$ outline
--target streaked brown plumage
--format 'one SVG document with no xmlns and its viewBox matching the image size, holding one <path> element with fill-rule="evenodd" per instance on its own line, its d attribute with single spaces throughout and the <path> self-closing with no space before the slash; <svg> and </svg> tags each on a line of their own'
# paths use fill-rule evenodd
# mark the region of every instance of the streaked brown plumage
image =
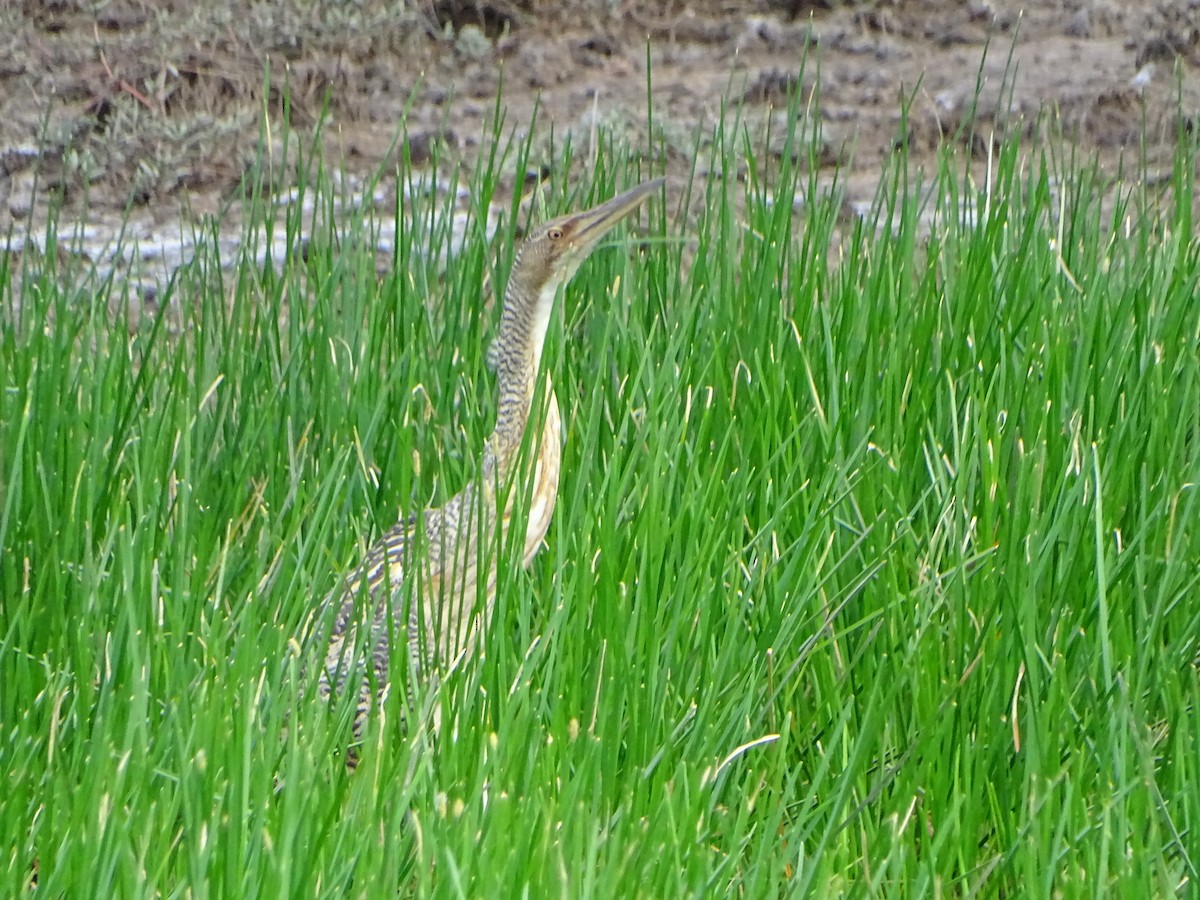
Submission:
<svg viewBox="0 0 1200 900">
<path fill-rule="evenodd" d="M 343 693 L 349 682 L 358 692 L 353 731 L 357 741 L 373 704 L 389 687 L 392 646 L 405 646 L 409 709 L 414 708 L 414 687 L 431 685 L 475 651 L 478 634 L 488 625 L 495 593 L 497 555 L 509 539 L 510 519 L 525 520 L 522 561 L 528 566 L 547 532 L 556 501 L 562 446 L 560 413 L 548 377 L 543 405 L 535 395 L 544 341 L 555 297 L 606 233 L 664 183 L 661 178 L 643 184 L 590 210 L 557 218 L 534 230 L 518 250 L 506 290 L 499 332 L 488 358 L 498 376 L 499 401 L 495 428 L 484 449 L 478 477 L 440 508 L 429 509 L 396 525 L 375 544 L 335 601 L 338 606 L 318 687 L 323 696 Z M 544 409 L 535 448 L 521 449 L 532 413 Z M 369 618 L 369 635 L 357 638 L 358 625 Z M 370 661 L 369 668 L 355 658 L 365 651 Z M 369 604 L 369 615 L 360 610 L 362 602 Z"/>
</svg>

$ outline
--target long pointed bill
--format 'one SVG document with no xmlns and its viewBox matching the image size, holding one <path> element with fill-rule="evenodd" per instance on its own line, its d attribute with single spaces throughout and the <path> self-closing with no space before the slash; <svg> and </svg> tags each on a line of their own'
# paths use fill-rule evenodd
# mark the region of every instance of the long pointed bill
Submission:
<svg viewBox="0 0 1200 900">
<path fill-rule="evenodd" d="M 613 226 L 633 211 L 646 199 L 666 182 L 662 176 L 639 185 L 593 208 L 569 217 L 566 224 L 573 225 L 572 241 L 578 250 L 586 251 L 593 247 Z"/>
</svg>

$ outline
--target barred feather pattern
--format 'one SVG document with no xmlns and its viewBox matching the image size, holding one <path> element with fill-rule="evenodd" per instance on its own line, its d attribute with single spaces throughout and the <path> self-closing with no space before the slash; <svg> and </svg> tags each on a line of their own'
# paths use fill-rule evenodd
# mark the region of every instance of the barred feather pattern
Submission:
<svg viewBox="0 0 1200 900">
<path fill-rule="evenodd" d="M 497 558 L 506 543 L 515 508 L 524 513 L 523 565 L 528 566 L 544 540 L 556 503 L 562 448 L 560 411 L 551 385 L 547 377 L 541 435 L 535 453 L 521 447 L 533 402 L 545 330 L 517 283 L 508 292 L 495 356 L 500 388 L 496 427 L 486 446 L 478 478 L 442 506 L 405 519 L 380 538 L 335 598 L 338 604 L 318 685 L 321 696 L 343 695 L 349 686 L 358 694 L 352 728 L 357 743 L 373 707 L 390 689 L 393 646 L 406 649 L 406 715 L 417 709 L 416 688 L 435 687 L 440 677 L 475 652 L 479 633 L 488 627 L 494 602 Z M 367 634 L 359 635 L 360 624 L 368 622 Z M 347 763 L 355 766 L 357 758 L 352 750 Z M 531 486 L 522 499 L 520 484 Z M 532 466 L 532 478 L 519 477 Z"/>
</svg>

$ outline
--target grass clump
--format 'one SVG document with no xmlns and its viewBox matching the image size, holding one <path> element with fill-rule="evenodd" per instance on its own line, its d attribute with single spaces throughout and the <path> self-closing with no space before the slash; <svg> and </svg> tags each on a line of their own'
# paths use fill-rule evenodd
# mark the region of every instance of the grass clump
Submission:
<svg viewBox="0 0 1200 900">
<path fill-rule="evenodd" d="M 326 224 L 303 246 L 291 221 L 277 263 L 255 263 L 255 240 L 273 241 L 266 224 L 252 225 L 244 259 L 218 260 L 214 242 L 177 278 L 163 307 L 183 308 L 179 334 L 160 317 L 130 332 L 110 315 L 122 299 L 112 283 L 63 282 L 52 261 L 0 270 L 5 325 L 0 336 L 0 758 L 6 777 L 0 881 L 7 896 L 26 889 L 36 859 L 40 890 L 56 896 L 177 894 L 702 896 L 999 894 L 1169 896 L 1194 882 L 1197 754 L 1197 528 L 1200 255 L 1189 221 L 1196 148 L 1182 136 L 1172 195 L 1106 194 L 1093 166 L 1004 144 L 979 182 L 948 157 L 924 184 L 899 155 L 872 211 L 850 220 L 789 162 L 752 157 L 744 185 L 730 177 L 744 148 L 717 139 L 708 181 L 675 182 L 642 219 L 648 243 L 595 254 L 569 288 L 548 349 L 568 436 L 560 501 L 547 546 L 529 571 L 505 575 L 484 661 L 447 684 L 451 717 L 440 741 L 405 742 L 393 721 L 378 724 L 356 775 L 336 761 L 346 729 L 299 690 L 307 649 L 293 640 L 365 542 L 406 512 L 446 499 L 468 478 L 492 416 L 483 349 L 495 328 L 477 285 L 510 266 L 512 216 L 494 254 L 478 227 L 442 278 L 436 235 L 450 235 L 451 205 L 401 190 L 393 269 L 377 278 L 374 255 Z M 603 152 L 578 197 L 553 194 L 556 209 L 582 205 L 646 174 L 619 153 Z M 685 236 L 670 211 L 699 191 L 706 211 Z M 492 197 L 498 156 L 474 175 L 477 202 Z M 325 198 L 333 188 L 318 167 L 301 189 Z"/>
</svg>

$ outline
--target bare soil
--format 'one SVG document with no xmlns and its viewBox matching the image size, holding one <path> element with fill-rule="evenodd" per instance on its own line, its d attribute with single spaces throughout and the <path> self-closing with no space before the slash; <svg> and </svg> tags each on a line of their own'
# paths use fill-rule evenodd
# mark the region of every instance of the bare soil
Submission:
<svg viewBox="0 0 1200 900">
<path fill-rule="evenodd" d="M 966 156 L 985 157 L 989 142 L 1015 130 L 1032 141 L 1060 132 L 1112 170 L 1132 156 L 1169 169 L 1178 127 L 1193 128 L 1200 119 L 1200 0 L 1046 0 L 1025 4 L 1011 0 L 413 0 L 405 4 L 378 0 L 197 3 L 169 0 L 26 0 L 0 8 L 0 233 L 36 235 L 51 198 L 64 205 L 67 221 L 87 221 L 85 254 L 101 257 L 122 226 L 149 245 L 179 231 L 179 221 L 217 213 L 235 218 L 245 179 L 264 148 L 277 148 L 284 120 L 302 140 L 319 122 L 327 156 L 350 177 L 366 176 L 405 151 L 419 164 L 438 152 L 469 163 L 487 146 L 498 107 L 507 132 L 519 137 L 534 130 L 536 164 L 551 169 L 567 137 L 585 164 L 602 125 L 623 139 L 683 178 L 729 103 L 767 153 L 783 153 L 788 91 L 800 89 L 805 113 L 818 119 L 825 146 L 816 163 L 831 179 L 835 172 L 851 205 L 871 199 L 884 157 L 905 137 L 918 160 L 955 141 Z M 169 267 L 187 256 L 185 247 L 162 253 Z M 518 187 L 528 173 L 511 172 L 506 188 Z"/>
</svg>

